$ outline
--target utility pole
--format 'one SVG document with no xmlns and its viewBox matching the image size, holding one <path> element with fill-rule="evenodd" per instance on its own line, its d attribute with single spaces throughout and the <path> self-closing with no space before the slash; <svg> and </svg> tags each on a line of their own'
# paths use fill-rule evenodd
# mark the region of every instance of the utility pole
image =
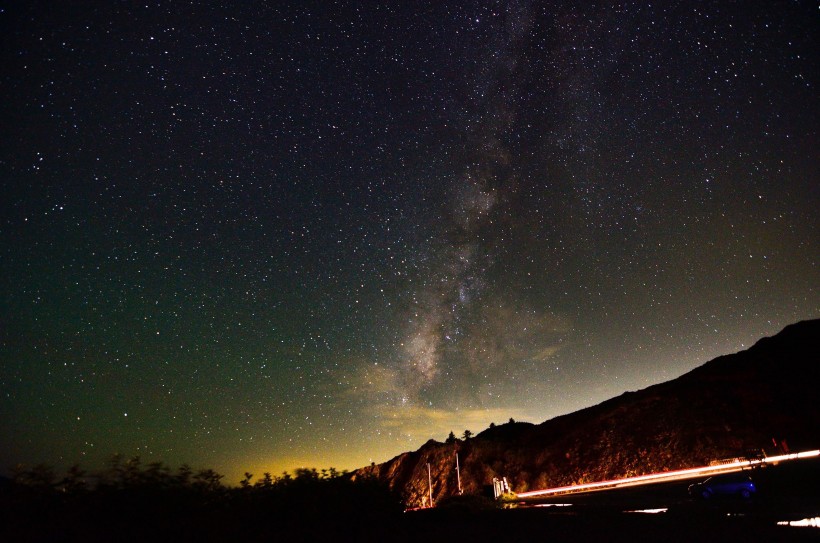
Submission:
<svg viewBox="0 0 820 543">
<path fill-rule="evenodd" d="M 463 494 L 463 490 L 461 484 L 460 473 L 459 460 L 458 453 L 456 453 L 456 466 L 457 476 L 458 490 L 458 494 L 461 495 Z"/>
<path fill-rule="evenodd" d="M 432 488 L 431 475 L 430 464 L 428 461 L 427 465 L 428 475 L 428 481 L 429 497 L 430 507 L 433 507 L 433 501 Z"/>
</svg>

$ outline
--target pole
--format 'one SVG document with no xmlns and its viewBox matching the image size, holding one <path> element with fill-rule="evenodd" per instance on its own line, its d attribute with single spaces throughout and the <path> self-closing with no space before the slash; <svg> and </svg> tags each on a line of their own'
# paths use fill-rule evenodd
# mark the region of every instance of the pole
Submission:
<svg viewBox="0 0 820 543">
<path fill-rule="evenodd" d="M 433 507 L 433 500 L 432 489 L 431 476 L 430 465 L 431 464 L 427 463 L 428 477 L 428 483 L 429 495 L 430 507 Z"/>
<path fill-rule="evenodd" d="M 459 496 L 463 494 L 460 477 L 460 470 L 458 453 L 456 453 L 456 464 L 457 476 L 458 490 Z"/>
</svg>

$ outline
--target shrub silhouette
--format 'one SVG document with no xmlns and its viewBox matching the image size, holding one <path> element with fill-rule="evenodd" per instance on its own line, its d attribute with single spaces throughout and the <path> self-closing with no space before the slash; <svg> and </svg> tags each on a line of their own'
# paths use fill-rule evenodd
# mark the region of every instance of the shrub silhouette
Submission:
<svg viewBox="0 0 820 543">
<path fill-rule="evenodd" d="M 15 467 L 12 483 L 0 488 L 0 541 L 26 540 L 95 541 L 193 540 L 204 541 L 277 539 L 286 535 L 308 539 L 320 539 L 342 530 L 350 536 L 350 530 L 372 530 L 374 526 L 388 526 L 404 508 L 399 496 L 375 479 L 360 478 L 355 480 L 347 473 L 333 469 L 301 469 L 275 477 L 267 473 L 253 483 L 249 472 L 236 488 L 224 486 L 222 475 L 210 469 L 193 470 L 189 465 L 182 465 L 175 473 L 159 461 L 144 465 L 138 457 L 127 459 L 114 455 L 102 472 L 91 476 L 75 465 L 61 479 L 46 465 Z"/>
</svg>

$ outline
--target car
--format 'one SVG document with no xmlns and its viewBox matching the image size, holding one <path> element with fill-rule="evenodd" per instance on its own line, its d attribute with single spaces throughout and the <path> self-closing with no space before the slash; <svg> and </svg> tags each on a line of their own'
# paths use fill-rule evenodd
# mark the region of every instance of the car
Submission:
<svg viewBox="0 0 820 543">
<path fill-rule="evenodd" d="M 738 497 L 744 499 L 749 499 L 752 495 L 756 493 L 757 489 L 751 477 L 745 473 L 741 472 L 713 476 L 708 478 L 702 482 L 690 485 L 688 489 L 690 496 L 705 499 L 709 499 L 716 496 L 731 497 Z"/>
</svg>

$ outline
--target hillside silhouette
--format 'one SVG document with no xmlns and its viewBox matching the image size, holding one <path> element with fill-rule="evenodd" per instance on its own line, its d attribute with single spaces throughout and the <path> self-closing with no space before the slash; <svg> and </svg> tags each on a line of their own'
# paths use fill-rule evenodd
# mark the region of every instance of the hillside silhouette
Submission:
<svg viewBox="0 0 820 543">
<path fill-rule="evenodd" d="M 818 462 L 764 473 L 758 479 L 769 495 L 741 506 L 743 515 L 727 516 L 725 511 L 675 499 L 675 513 L 637 517 L 624 514 L 616 506 L 576 508 L 569 516 L 540 509 L 501 510 L 499 504 L 482 496 L 493 477 L 506 477 L 515 492 L 708 464 L 711 460 L 754 454 L 771 454 L 817 447 L 820 412 L 814 392 L 820 371 L 816 362 L 820 320 L 798 323 L 740 353 L 719 357 L 672 381 L 625 394 L 591 407 L 538 424 L 510 421 L 458 440 L 453 433 L 444 444 L 431 439 L 416 451 L 404 453 L 387 462 L 348 473 L 330 470 L 303 469 L 279 476 L 247 474 L 238 486 L 226 486 L 219 472 L 184 465 L 174 470 L 159 462 L 145 464 L 138 458 L 113 457 L 105 469 L 90 474 L 76 465 L 60 476 L 46 465 L 16 467 L 12 479 L 0 479 L 0 541 L 375 541 L 530 540 L 545 537 L 558 541 L 668 541 L 715 540 L 797 540 L 812 533 L 783 530 L 775 521 L 815 514 Z M 431 467 L 433 497 L 437 508 L 404 514 L 405 506 L 422 506 L 428 493 L 427 462 Z M 454 454 L 459 453 L 464 496 L 458 496 Z"/>
<path fill-rule="evenodd" d="M 481 494 L 494 479 L 506 477 L 513 491 L 519 492 L 707 465 L 717 459 L 781 453 L 819 446 L 820 408 L 815 396 L 820 370 L 816 359 L 820 342 L 820 319 L 792 324 L 773 337 L 761 339 L 748 350 L 716 358 L 678 378 L 634 392 L 628 392 L 597 405 L 538 424 L 515 422 L 493 426 L 469 439 L 448 439 L 447 444 L 430 440 L 418 450 L 402 454 L 386 462 L 355 470 L 354 477 L 376 478 L 403 494 L 409 506 L 427 505 L 428 485 L 427 463 L 431 466 L 433 500 L 437 502 L 458 493 L 454 454 L 459 454 L 462 488 L 466 494 Z"/>
</svg>

